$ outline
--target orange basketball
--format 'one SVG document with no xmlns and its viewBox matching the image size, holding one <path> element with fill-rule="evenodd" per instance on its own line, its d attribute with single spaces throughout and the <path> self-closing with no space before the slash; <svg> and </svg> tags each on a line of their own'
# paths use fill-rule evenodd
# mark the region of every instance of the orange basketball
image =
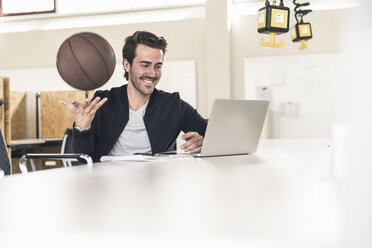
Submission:
<svg viewBox="0 0 372 248">
<path fill-rule="evenodd" d="M 56 63 L 58 71 L 63 80 L 71 86 L 77 89 L 84 90 L 90 90 L 98 88 L 105 84 L 110 78 L 114 72 L 116 61 L 114 52 L 110 44 L 102 37 L 96 34 L 87 32 L 75 34 L 66 39 L 61 45 L 58 51 Z"/>
</svg>

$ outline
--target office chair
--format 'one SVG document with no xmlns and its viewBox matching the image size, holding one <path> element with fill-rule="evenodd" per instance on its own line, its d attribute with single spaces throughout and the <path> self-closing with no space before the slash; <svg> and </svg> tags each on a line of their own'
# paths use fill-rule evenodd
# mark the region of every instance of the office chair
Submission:
<svg viewBox="0 0 372 248">
<path fill-rule="evenodd" d="M 22 174 L 26 174 L 29 172 L 27 166 L 27 160 L 32 159 L 56 159 L 61 160 L 72 159 L 76 159 L 85 160 L 87 164 L 88 167 L 92 167 L 93 163 L 93 161 L 90 156 L 89 156 L 85 154 L 78 154 L 74 153 L 64 154 L 53 153 L 49 154 L 27 154 L 22 156 L 19 162 L 19 166 L 22 173 Z"/>
<path fill-rule="evenodd" d="M 62 144 L 61 147 L 61 154 L 70 153 L 72 153 L 72 129 L 67 128 L 65 131 L 63 138 Z M 64 167 L 67 167 L 72 166 L 71 160 L 63 160 L 61 161 Z"/>
<path fill-rule="evenodd" d="M 55 159 L 61 160 L 64 167 L 69 167 L 73 165 L 78 165 L 83 164 L 76 159 L 85 160 L 88 166 L 92 166 L 93 162 L 90 156 L 83 154 L 79 154 L 73 153 L 72 148 L 72 129 L 66 129 L 64 135 L 61 147 L 61 154 L 56 153 L 52 154 L 27 154 L 21 157 L 19 164 L 22 174 L 27 174 L 28 172 L 27 165 L 27 161 L 29 158 L 31 162 L 34 159 L 50 159 L 57 160 Z M 31 168 L 34 170 L 34 167 Z"/>
<path fill-rule="evenodd" d="M 92 167 L 93 163 L 91 157 L 85 154 L 67 153 L 69 154 L 59 154 L 52 153 L 50 154 L 27 154 L 22 156 L 19 162 L 20 169 L 23 175 L 28 173 L 27 164 L 27 159 L 52 159 L 57 160 L 72 159 L 76 159 L 85 160 L 88 166 Z M 11 164 L 8 153 L 7 148 L 1 127 L 0 128 L 0 178 L 2 174 L 7 175 L 11 175 Z"/>
<path fill-rule="evenodd" d="M 65 131 L 62 142 L 61 149 L 61 154 L 68 154 L 73 153 L 72 144 L 72 132 L 73 130 L 69 128 L 68 127 Z M 68 167 L 82 164 L 78 161 L 73 160 L 75 159 L 64 159 L 61 161 L 64 167 Z"/>
<path fill-rule="evenodd" d="M 10 175 L 11 169 L 11 164 L 7 149 L 7 148 L 1 127 L 0 128 L 0 176 L 5 175 Z"/>
</svg>

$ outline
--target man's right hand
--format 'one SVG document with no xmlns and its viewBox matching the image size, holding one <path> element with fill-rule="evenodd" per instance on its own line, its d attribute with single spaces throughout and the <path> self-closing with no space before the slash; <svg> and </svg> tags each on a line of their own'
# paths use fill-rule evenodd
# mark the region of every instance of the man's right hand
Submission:
<svg viewBox="0 0 372 248">
<path fill-rule="evenodd" d="M 82 103 L 78 102 L 74 100 L 68 101 L 64 99 L 59 101 L 60 104 L 64 104 L 70 111 L 73 115 L 75 120 L 75 124 L 84 130 L 89 130 L 91 127 L 91 123 L 94 118 L 96 111 L 108 100 L 106 97 L 101 100 L 101 98 L 97 96 L 95 99 L 90 102 L 89 103 L 89 99 L 84 99 L 86 100 Z"/>
</svg>

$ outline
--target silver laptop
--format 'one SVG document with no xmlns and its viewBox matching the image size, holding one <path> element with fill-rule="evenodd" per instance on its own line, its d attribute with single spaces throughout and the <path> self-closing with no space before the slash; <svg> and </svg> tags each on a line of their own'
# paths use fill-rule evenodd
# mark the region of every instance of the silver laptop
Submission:
<svg viewBox="0 0 372 248">
<path fill-rule="evenodd" d="M 202 153 L 194 154 L 195 157 L 203 157 L 218 156 L 237 155 L 250 154 L 256 152 L 264 123 L 266 115 L 268 109 L 269 101 L 261 100 L 238 100 L 216 99 L 214 102 L 205 135 L 201 152 Z"/>
</svg>

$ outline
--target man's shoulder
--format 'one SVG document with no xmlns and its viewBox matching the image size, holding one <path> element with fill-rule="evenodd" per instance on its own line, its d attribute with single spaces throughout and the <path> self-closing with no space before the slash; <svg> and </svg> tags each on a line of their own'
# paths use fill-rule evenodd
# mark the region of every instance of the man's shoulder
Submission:
<svg viewBox="0 0 372 248">
<path fill-rule="evenodd" d="M 95 96 L 105 97 L 116 96 L 120 96 L 123 92 L 127 92 L 125 90 L 127 86 L 128 85 L 123 85 L 119 87 L 114 87 L 108 90 L 97 90 L 95 94 Z"/>
<path fill-rule="evenodd" d="M 150 101 L 158 105 L 162 105 L 163 107 L 170 108 L 190 109 L 191 109 L 192 111 L 193 107 L 181 98 L 179 92 L 167 92 L 162 90 L 158 90 L 156 89 L 153 94 L 154 94 L 153 101 Z"/>
<path fill-rule="evenodd" d="M 154 93 L 157 98 L 165 100 L 166 99 L 180 99 L 180 95 L 179 92 L 168 92 L 161 90 L 156 89 L 155 88 Z"/>
</svg>

